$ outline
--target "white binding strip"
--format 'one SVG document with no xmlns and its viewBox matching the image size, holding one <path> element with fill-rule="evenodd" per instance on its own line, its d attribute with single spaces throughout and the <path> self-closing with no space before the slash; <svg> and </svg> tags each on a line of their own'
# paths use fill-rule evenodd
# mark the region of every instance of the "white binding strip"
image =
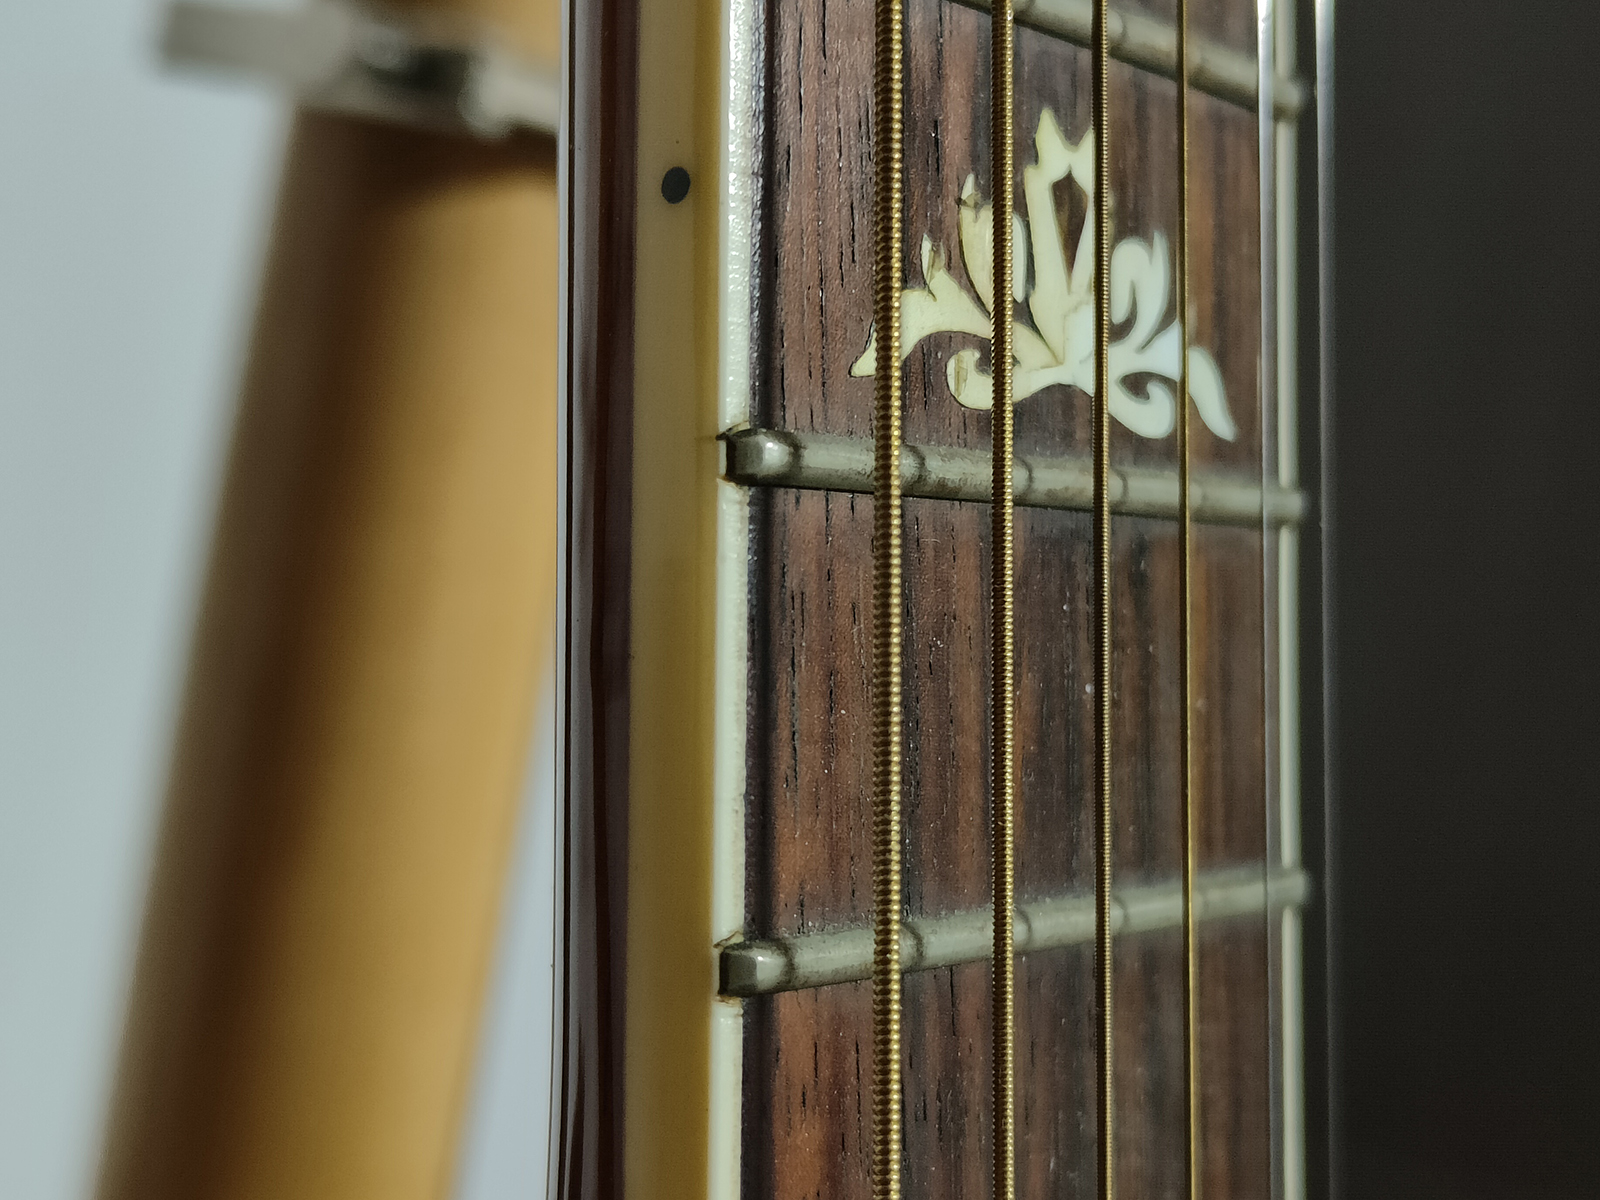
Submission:
<svg viewBox="0 0 1600 1200">
<path fill-rule="evenodd" d="M 867 925 L 827 932 L 729 944 L 721 948 L 722 991 L 725 995 L 746 997 L 868 979 L 872 960 L 872 929 Z M 1303 870 L 1278 868 L 1268 871 L 1259 864 L 1202 873 L 1195 880 L 1196 919 L 1212 922 L 1298 908 L 1308 898 L 1310 883 Z M 986 907 L 939 918 L 916 918 L 903 923 L 901 938 L 902 965 L 907 972 L 988 960 L 991 950 L 992 912 Z M 1088 943 L 1095 933 L 1094 895 L 1090 890 L 1020 904 L 1016 913 L 1015 947 L 1018 955 Z M 1113 932 L 1125 936 L 1178 927 L 1182 916 L 1182 887 L 1177 879 L 1151 884 L 1123 886 L 1114 892 Z"/>
<path fill-rule="evenodd" d="M 721 943 L 738 938 L 745 916 L 745 814 L 747 719 L 749 491 L 723 479 L 717 483 L 716 541 L 712 871 L 712 942 Z M 748 423 L 755 254 L 753 226 L 758 192 L 754 86 L 760 60 L 754 0 L 722 0 L 721 102 L 717 186 L 719 258 L 724 265 L 719 300 L 717 429 L 722 430 Z M 743 1015 L 741 1002 L 721 996 L 711 980 L 708 1200 L 738 1200 L 740 1192 L 743 1079 Z"/>
<path fill-rule="evenodd" d="M 1190 37 L 1190 83 L 1194 89 L 1253 110 L 1258 98 L 1257 66 L 1254 57 L 1201 38 Z M 1176 33 L 1174 26 L 1145 15 L 1112 8 L 1109 14 L 1110 55 L 1120 61 L 1173 79 L 1177 72 Z M 1015 0 L 1014 22 L 1087 48 L 1091 44 L 1094 9 L 1093 0 Z M 1297 80 L 1280 76 L 1274 83 L 1274 116 L 1281 120 L 1295 120 L 1305 105 L 1306 88 Z M 991 8 L 987 0 L 956 0 L 964 6 L 986 12 Z"/>
<path fill-rule="evenodd" d="M 873 490 L 871 440 L 750 428 L 725 436 L 725 471 L 727 479 L 748 485 L 869 493 Z M 988 503 L 991 466 L 989 452 L 946 447 L 904 445 L 902 452 L 902 487 L 905 496 Z M 1088 458 L 1057 458 L 1023 455 L 1015 459 L 1015 493 L 1017 506 L 1086 511 L 1092 509 L 1092 466 Z M 1197 473 L 1191 480 L 1193 517 L 1199 522 L 1259 527 L 1263 517 L 1263 489 L 1247 479 Z M 1112 471 L 1112 510 L 1128 515 L 1175 518 L 1178 512 L 1178 479 L 1176 471 L 1121 467 Z M 1300 491 L 1269 484 L 1265 492 L 1266 518 L 1273 525 L 1295 525 L 1303 519 L 1306 502 Z"/>
<path fill-rule="evenodd" d="M 1293 488 L 1299 485 L 1297 300 L 1298 124 L 1280 121 L 1274 129 L 1274 191 L 1277 384 L 1277 470 L 1279 486 Z M 1279 862 L 1285 870 L 1301 866 L 1299 607 L 1299 529 L 1285 526 L 1278 531 L 1277 627 L 1279 760 L 1277 833 Z M 1277 966 L 1278 977 L 1281 1200 L 1305 1200 L 1306 1186 L 1302 924 L 1299 911 L 1286 910 L 1280 919 Z M 1296 4 L 1291 0 L 1274 0 L 1274 66 L 1277 73 L 1296 71 Z"/>
<path fill-rule="evenodd" d="M 736 938 L 743 923 L 745 902 L 745 779 L 749 490 L 718 480 L 714 692 L 711 938 L 714 944 Z M 709 1200 L 739 1200 L 743 1067 L 743 1017 L 741 1003 L 719 995 L 715 976 L 710 982 Z"/>
</svg>

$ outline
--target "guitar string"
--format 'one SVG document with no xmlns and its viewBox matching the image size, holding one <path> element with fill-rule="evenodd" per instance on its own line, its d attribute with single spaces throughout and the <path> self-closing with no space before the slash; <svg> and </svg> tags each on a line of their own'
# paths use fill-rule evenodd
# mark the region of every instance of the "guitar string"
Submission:
<svg viewBox="0 0 1600 1200">
<path fill-rule="evenodd" d="M 901 862 L 902 715 L 901 374 L 900 298 L 902 283 L 903 0 L 876 0 L 874 53 L 874 322 L 878 334 L 874 410 L 873 670 L 873 865 L 874 940 L 873 969 L 872 1181 L 874 1200 L 899 1200 L 901 1193 L 901 987 L 900 938 L 902 899 Z"/>
<path fill-rule="evenodd" d="M 1092 633 L 1095 681 L 1094 827 L 1096 847 L 1096 1059 L 1097 1174 L 1100 1200 L 1113 1200 L 1115 1193 L 1112 913 L 1112 615 L 1109 385 L 1111 212 L 1109 94 L 1109 0 L 1096 0 L 1092 34 L 1093 86 L 1092 117 L 1096 158 L 1094 207 L 1095 237 L 1095 347 L 1093 575 L 1095 598 Z"/>
<path fill-rule="evenodd" d="M 1189 387 L 1190 299 L 1189 198 L 1189 77 L 1188 0 L 1176 0 L 1178 192 L 1176 299 L 1180 352 L 1177 423 L 1179 471 L 1180 602 L 1179 606 L 1181 721 L 1180 733 L 1183 978 L 1184 1031 L 1183 1054 L 1185 1098 L 1185 1175 L 1189 1200 L 1198 1200 L 1201 1188 L 1199 1149 L 1199 1092 L 1197 1040 L 1197 955 L 1194 902 L 1195 850 L 1193 775 L 1192 518 Z"/>
<path fill-rule="evenodd" d="M 993 907 L 992 986 L 994 1198 L 1012 1200 L 1015 1186 L 1014 1073 L 1014 831 L 1015 802 L 1014 753 L 1015 728 L 1013 412 L 1013 288 L 1014 60 L 1012 0 L 995 0 L 992 7 L 991 128 L 993 275 L 991 361 L 992 379 L 992 490 L 991 647 L 992 661 L 991 830 Z"/>
</svg>

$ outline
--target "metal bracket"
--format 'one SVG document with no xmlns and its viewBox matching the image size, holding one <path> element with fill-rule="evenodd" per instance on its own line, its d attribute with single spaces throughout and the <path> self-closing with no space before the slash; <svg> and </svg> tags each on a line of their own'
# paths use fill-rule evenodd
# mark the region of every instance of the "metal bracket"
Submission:
<svg viewBox="0 0 1600 1200">
<path fill-rule="evenodd" d="M 298 12 L 180 0 L 169 7 L 162 42 L 163 58 L 171 65 L 253 76 L 288 88 L 302 106 L 493 140 L 520 128 L 554 136 L 561 116 L 559 66 L 529 62 L 509 52 L 495 37 L 438 16 L 402 17 L 340 0 L 314 0 Z"/>
</svg>

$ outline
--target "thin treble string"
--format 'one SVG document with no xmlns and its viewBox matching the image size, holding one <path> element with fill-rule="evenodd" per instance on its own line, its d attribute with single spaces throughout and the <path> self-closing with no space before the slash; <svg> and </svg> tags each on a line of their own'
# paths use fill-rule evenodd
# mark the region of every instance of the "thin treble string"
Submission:
<svg viewBox="0 0 1600 1200">
<path fill-rule="evenodd" d="M 1095 240 L 1095 355 L 1094 453 L 1093 649 L 1095 673 L 1095 735 L 1096 946 L 1095 971 L 1098 996 L 1096 1086 L 1099 1197 L 1103 1200 L 1114 1200 L 1115 1190 L 1112 916 L 1112 615 L 1109 388 L 1111 213 L 1109 92 L 1109 14 L 1107 0 L 1096 0 L 1093 25 L 1093 124 L 1096 158 L 1094 206 Z"/>
<path fill-rule="evenodd" d="M 874 926 L 873 981 L 872 1187 L 875 1200 L 899 1200 L 901 1189 L 901 985 L 900 934 L 902 910 L 901 855 L 902 718 L 901 355 L 903 88 L 902 65 L 903 15 L 900 0 L 877 0 L 874 87 L 874 230 L 874 316 L 877 339 L 875 399 L 873 650 L 873 880 Z"/>
<path fill-rule="evenodd" d="M 991 572 L 992 732 L 991 826 L 993 905 L 992 993 L 994 1163 L 993 1192 L 995 1200 L 1012 1200 L 1015 1187 L 1014 1069 L 1014 774 L 1015 656 L 1014 649 L 1013 338 L 1012 312 L 1014 269 L 1012 232 L 1014 152 L 1013 0 L 994 0 L 992 9 L 991 132 L 993 265 L 992 388 L 992 568 Z"/>
<path fill-rule="evenodd" d="M 1180 748 L 1182 853 L 1183 1001 L 1184 1006 L 1185 1166 L 1188 1200 L 1198 1200 L 1201 1188 L 1199 1152 L 1199 1095 L 1197 1039 L 1197 956 L 1194 895 L 1195 851 L 1193 777 L 1192 532 L 1189 373 L 1190 313 L 1189 193 L 1189 77 L 1188 0 L 1176 0 L 1178 191 L 1176 301 L 1180 340 L 1177 432 L 1179 465 L 1180 604 L 1179 608 L 1181 717 Z"/>
</svg>

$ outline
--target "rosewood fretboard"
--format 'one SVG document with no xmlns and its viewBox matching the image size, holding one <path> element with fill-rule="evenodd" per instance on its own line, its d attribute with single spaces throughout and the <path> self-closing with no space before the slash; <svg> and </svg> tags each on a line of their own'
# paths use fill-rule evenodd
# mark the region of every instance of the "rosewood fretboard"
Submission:
<svg viewBox="0 0 1600 1200">
<path fill-rule="evenodd" d="M 729 475 L 752 484 L 746 941 L 723 954 L 723 991 L 746 996 L 742 1168 L 746 1197 L 850 1199 L 870 1195 L 870 759 L 869 736 L 871 505 L 862 468 L 870 449 L 872 380 L 850 374 L 870 334 L 872 4 L 867 0 L 795 0 L 766 5 L 761 97 L 754 426 L 776 432 L 729 447 Z M 1304 898 L 1304 878 L 1269 861 L 1268 532 L 1299 517 L 1298 496 L 1263 484 L 1260 124 L 1246 97 L 1197 93 L 1192 104 L 1192 341 L 1215 358 L 1235 429 L 1231 441 L 1194 421 L 1195 470 L 1214 506 L 1198 503 L 1195 541 L 1196 795 L 1202 892 L 1199 991 L 1204 1195 L 1234 1200 L 1271 1195 L 1274 1151 L 1272 913 Z M 942 331 L 920 341 L 906 361 L 906 433 L 928 482 L 906 500 L 906 896 L 914 971 L 906 978 L 906 1194 L 928 1199 L 989 1194 L 987 674 L 989 515 L 981 501 L 990 416 L 957 403 L 946 374 L 952 354 L 972 348 L 985 369 L 986 338 Z M 1090 438 L 1090 397 L 1057 382 L 1018 403 L 1017 453 L 1061 474 L 1031 473 L 1044 499 L 1023 497 L 1017 510 L 1018 890 L 1028 942 L 1017 966 L 1018 1195 L 1088 1197 L 1094 1193 L 1091 780 L 1090 518 L 1080 497 Z M 1118 424 L 1112 457 L 1128 485 L 1115 526 L 1116 879 L 1126 914 L 1116 956 L 1118 1192 L 1141 1200 L 1178 1195 L 1183 1183 L 1182 952 L 1178 924 L 1180 707 L 1175 437 L 1140 435 Z M 958 288 L 985 305 L 962 251 L 958 214 L 967 177 L 987 180 L 988 16 L 946 0 L 907 0 L 907 287 L 925 287 L 924 234 Z M 1174 84 L 1147 68 L 1121 62 L 1112 75 L 1115 240 L 1138 238 L 1170 258 L 1177 196 Z M 1018 207 L 1045 109 L 1072 144 L 1089 128 L 1089 52 L 1055 33 L 1025 26 L 1017 31 Z M 1214 0 L 1194 6 L 1193 31 L 1247 80 L 1255 58 L 1254 4 Z M 1085 219 L 1086 195 L 1070 177 L 1053 185 L 1054 222 L 1070 263 Z M 1129 392 L 1149 399 L 1164 385 L 1149 369 L 1127 376 Z M 1167 292 L 1157 330 L 1176 319 Z M 1170 5 L 1145 10 L 1170 23 Z"/>
</svg>

